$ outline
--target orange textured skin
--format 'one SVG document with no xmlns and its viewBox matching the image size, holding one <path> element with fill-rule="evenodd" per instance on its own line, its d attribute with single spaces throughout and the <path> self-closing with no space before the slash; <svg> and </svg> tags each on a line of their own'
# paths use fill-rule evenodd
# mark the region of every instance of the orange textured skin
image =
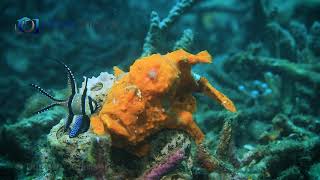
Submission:
<svg viewBox="0 0 320 180">
<path fill-rule="evenodd" d="M 120 77 L 121 74 L 124 74 L 124 70 L 123 72 L 119 67 L 115 66 L 113 68 L 114 72 L 114 76 L 117 78 Z"/>
<path fill-rule="evenodd" d="M 174 62 L 169 59 L 165 58 L 159 54 L 154 54 L 152 55 L 135 61 L 135 62 L 130 68 L 129 75 L 130 83 L 136 85 L 144 94 L 146 96 L 150 97 L 154 95 L 160 95 L 168 91 L 169 87 L 170 89 L 174 83 L 174 81 L 178 79 L 179 71 L 176 66 Z"/>
<path fill-rule="evenodd" d="M 95 130 L 93 131 L 98 135 L 102 135 L 106 133 L 105 128 L 103 123 L 100 119 L 99 116 L 95 115 L 94 115 L 90 117 L 90 120 L 91 128 Z"/>
<path fill-rule="evenodd" d="M 204 93 L 208 96 L 214 99 L 224 106 L 227 109 L 232 112 L 236 112 L 236 108 L 231 100 L 222 93 L 220 92 L 212 86 L 206 78 L 202 77 L 201 76 L 199 83 L 202 88 L 203 93 Z"/>
<path fill-rule="evenodd" d="M 202 83 L 196 82 L 191 74 L 191 66 L 198 63 L 211 63 L 211 56 L 206 50 L 194 55 L 182 50 L 178 50 L 164 55 L 156 54 L 136 60 L 130 68 L 129 73 L 123 73 L 119 69 L 115 68 L 116 75 L 123 74 L 114 84 L 111 88 L 98 115 L 91 118 L 91 128 L 98 134 L 105 132 L 110 133 L 113 140 L 113 145 L 120 147 L 134 146 L 142 143 L 149 136 L 164 128 L 181 129 L 186 131 L 199 143 L 204 139 L 204 135 L 193 119 L 192 115 L 196 108 L 196 101 L 191 93 L 201 90 L 207 95 L 214 98 L 220 102 L 216 95 L 220 91 L 212 91 L 212 87 L 207 81 Z M 235 109 L 226 107 L 228 110 L 235 111 Z"/>
</svg>

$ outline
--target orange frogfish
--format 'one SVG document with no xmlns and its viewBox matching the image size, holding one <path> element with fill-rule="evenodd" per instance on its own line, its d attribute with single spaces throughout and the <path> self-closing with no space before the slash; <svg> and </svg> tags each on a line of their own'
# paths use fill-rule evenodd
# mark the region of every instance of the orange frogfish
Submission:
<svg viewBox="0 0 320 180">
<path fill-rule="evenodd" d="M 163 129 L 179 129 L 184 130 L 188 133 L 199 143 L 203 141 L 204 135 L 193 119 L 193 114 L 196 109 L 196 100 L 192 93 L 197 92 L 201 92 L 217 101 L 231 112 L 235 112 L 236 108 L 231 100 L 212 86 L 207 79 L 191 72 L 191 66 L 200 63 L 211 63 L 211 56 L 206 50 L 194 55 L 180 49 L 165 55 L 155 54 L 137 59 L 131 66 L 129 72 L 124 72 L 117 67 L 114 68 L 116 80 L 107 94 L 100 111 L 91 117 L 91 127 L 94 132 L 99 135 L 106 133 L 111 135 L 113 145 L 118 147 L 135 146 L 142 144 L 147 137 Z"/>
</svg>

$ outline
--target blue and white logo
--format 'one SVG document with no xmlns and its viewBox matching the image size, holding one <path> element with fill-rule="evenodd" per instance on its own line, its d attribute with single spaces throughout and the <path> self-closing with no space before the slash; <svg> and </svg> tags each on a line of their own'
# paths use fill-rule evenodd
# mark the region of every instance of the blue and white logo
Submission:
<svg viewBox="0 0 320 180">
<path fill-rule="evenodd" d="M 15 24 L 15 28 L 16 32 L 29 33 L 38 33 L 39 31 L 39 19 L 31 19 L 27 17 L 22 17 L 24 18 L 21 18 L 17 20 L 17 24 Z"/>
</svg>

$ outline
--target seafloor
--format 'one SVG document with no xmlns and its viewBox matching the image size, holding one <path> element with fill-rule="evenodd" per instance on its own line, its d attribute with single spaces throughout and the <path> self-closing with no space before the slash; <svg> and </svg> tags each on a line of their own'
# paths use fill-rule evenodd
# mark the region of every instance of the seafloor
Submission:
<svg viewBox="0 0 320 180">
<path fill-rule="evenodd" d="M 0 179 L 256 179 L 306 179 L 319 180 L 320 176 L 320 5 L 319 0 L 253 0 L 249 1 L 235 0 L 146 0 L 50 1 L 21 1 L 1 0 L 0 5 L 1 10 L 0 59 Z M 39 84 L 56 97 L 63 97 L 66 92 L 66 75 L 62 66 L 52 60 L 61 60 L 71 68 L 79 85 L 83 80 L 82 76 L 97 76 L 102 72 L 113 73 L 112 66 L 118 66 L 126 72 L 136 59 L 156 53 L 164 54 L 180 48 L 195 54 L 206 49 L 213 57 L 213 63 L 194 66 L 192 71 L 207 78 L 216 88 L 230 98 L 237 108 L 237 112 L 233 113 L 226 110 L 218 103 L 198 93 L 193 93 L 197 100 L 197 111 L 192 115 L 205 136 L 205 140 L 200 144 L 194 143 L 194 139 L 182 130 L 162 129 L 144 140 L 150 145 L 150 152 L 142 157 L 137 157 L 124 148 L 117 148 L 109 135 L 98 136 L 90 130 L 74 138 L 69 138 L 66 133 L 60 130 L 66 117 L 67 111 L 59 106 L 38 115 L 32 114 L 51 102 L 28 85 L 32 83 Z M 21 33 L 14 29 L 17 19 L 25 16 L 39 19 L 39 33 Z"/>
</svg>

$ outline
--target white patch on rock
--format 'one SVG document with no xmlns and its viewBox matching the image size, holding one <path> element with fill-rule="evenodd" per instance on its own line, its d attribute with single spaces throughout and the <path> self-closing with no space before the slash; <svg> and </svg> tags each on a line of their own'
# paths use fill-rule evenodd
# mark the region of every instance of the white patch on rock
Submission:
<svg viewBox="0 0 320 180">
<path fill-rule="evenodd" d="M 110 89 L 114 83 L 115 81 L 115 76 L 106 72 L 101 72 L 99 76 L 98 77 L 94 77 L 88 78 L 87 91 L 87 95 L 91 97 L 93 99 L 98 102 L 99 106 L 102 105 L 103 102 Z M 85 81 L 82 82 L 82 86 L 79 90 L 79 92 L 83 92 L 83 89 L 85 85 Z"/>
</svg>

